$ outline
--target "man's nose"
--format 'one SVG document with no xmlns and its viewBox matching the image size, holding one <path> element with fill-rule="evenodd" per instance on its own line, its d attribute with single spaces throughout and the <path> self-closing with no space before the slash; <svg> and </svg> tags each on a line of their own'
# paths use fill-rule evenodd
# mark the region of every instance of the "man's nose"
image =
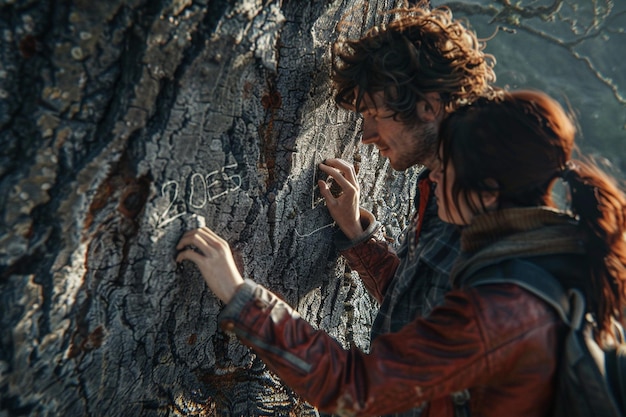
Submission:
<svg viewBox="0 0 626 417">
<path fill-rule="evenodd" d="M 377 122 L 371 118 L 364 118 L 362 125 L 362 143 L 366 144 L 375 142 L 377 140 L 378 136 Z"/>
</svg>

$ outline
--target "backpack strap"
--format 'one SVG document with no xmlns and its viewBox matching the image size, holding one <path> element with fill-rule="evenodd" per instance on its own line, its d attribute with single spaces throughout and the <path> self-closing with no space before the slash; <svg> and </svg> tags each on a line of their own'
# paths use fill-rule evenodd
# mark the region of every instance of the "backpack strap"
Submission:
<svg viewBox="0 0 626 417">
<path fill-rule="evenodd" d="M 464 281 L 464 285 L 474 287 L 489 284 L 513 283 L 531 292 L 553 307 L 565 323 L 573 329 L 580 329 L 585 313 L 585 299 L 582 293 L 577 289 L 564 290 L 559 281 L 548 271 L 532 262 L 520 259 L 511 259 L 498 264 L 486 267 L 480 270 L 470 278 Z"/>
<path fill-rule="evenodd" d="M 616 399 L 623 411 L 626 412 L 626 344 L 622 344 L 613 349 L 606 351 L 606 372 L 609 383 L 613 389 L 618 394 Z"/>
</svg>

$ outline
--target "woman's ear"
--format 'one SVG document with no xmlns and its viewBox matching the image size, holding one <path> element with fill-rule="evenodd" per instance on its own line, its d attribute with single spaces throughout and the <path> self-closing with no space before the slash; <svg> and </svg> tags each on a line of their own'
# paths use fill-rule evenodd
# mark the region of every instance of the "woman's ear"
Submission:
<svg viewBox="0 0 626 417">
<path fill-rule="evenodd" d="M 488 211 L 495 210 L 498 206 L 498 201 L 499 193 L 496 191 L 483 191 L 481 195 L 481 197 L 485 207 Z"/>
<path fill-rule="evenodd" d="M 441 100 L 440 94 L 435 92 L 425 93 L 426 100 L 422 100 L 417 103 L 417 115 L 420 121 L 425 122 L 432 122 L 440 120 L 443 113 L 443 104 Z"/>
<path fill-rule="evenodd" d="M 495 191 L 481 191 L 481 199 L 484 206 L 487 210 L 494 210 L 498 207 L 499 195 L 499 191 L 497 191 L 498 187 L 498 183 L 495 179 L 489 178 L 484 181 L 488 186 Z"/>
</svg>

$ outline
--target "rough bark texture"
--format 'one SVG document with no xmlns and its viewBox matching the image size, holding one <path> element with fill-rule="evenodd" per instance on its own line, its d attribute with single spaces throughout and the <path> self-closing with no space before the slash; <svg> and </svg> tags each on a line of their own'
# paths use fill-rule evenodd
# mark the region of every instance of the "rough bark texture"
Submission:
<svg viewBox="0 0 626 417">
<path fill-rule="evenodd" d="M 70 0 L 1 2 L 1 162 L 0 299 L 2 334 L 0 346 L 0 415 L 68 416 L 239 415 L 313 415 L 315 411 L 282 386 L 247 349 L 217 329 L 216 317 L 221 308 L 191 264 L 177 269 L 174 246 L 184 230 L 205 223 L 230 241 L 242 271 L 282 295 L 315 324 L 326 329 L 345 345 L 353 342 L 365 348 L 374 305 L 338 258 L 332 244 L 331 220 L 315 189 L 316 165 L 326 157 L 342 157 L 359 164 L 364 204 L 392 224 L 396 235 L 411 208 L 411 173 L 395 176 L 374 150 L 358 149 L 357 121 L 348 112 L 335 108 L 328 92 L 328 54 L 338 20 L 360 1 L 115 1 Z M 391 8 L 391 1 L 378 1 L 354 14 L 354 35 L 380 18 L 378 11 Z"/>
<path fill-rule="evenodd" d="M 383 18 L 377 12 L 393 7 L 393 0 L 363 2 L 359 0 L 97 0 L 0 0 L 0 359 L 0 416 L 313 415 L 317 412 L 280 384 L 248 350 L 217 329 L 216 317 L 221 308 L 191 264 L 178 268 L 174 261 L 175 245 L 184 230 L 206 223 L 231 243 L 242 271 L 283 296 L 314 324 L 327 330 L 344 345 L 368 346 L 368 332 L 376 307 L 333 249 L 331 220 L 315 188 L 316 164 L 328 157 L 342 157 L 358 164 L 363 204 L 388 225 L 390 237 L 401 231 L 412 208 L 414 170 L 398 175 L 370 148 L 358 146 L 358 122 L 347 112 L 334 108 L 328 83 L 329 46 L 336 36 L 335 25 L 342 16 L 350 16 L 348 29 L 354 36 Z M 493 2 L 450 2 L 454 9 L 469 16 L 485 38 L 498 26 L 505 27 L 492 42 L 499 77 L 513 86 L 542 85 L 567 91 L 579 82 L 590 102 L 572 100 L 585 116 L 584 105 L 600 107 L 613 128 L 596 137 L 623 137 L 624 105 L 622 60 L 624 4 L 607 1 L 545 1 L 522 8 L 505 0 Z M 585 51 L 600 52 L 610 37 L 612 42 L 606 67 L 586 58 Z M 531 56 L 510 45 L 517 39 L 522 46 L 535 41 L 550 48 Z M 603 152 L 624 166 L 624 140 L 614 149 Z M 557 37 L 542 31 L 557 21 L 571 37 Z M 560 70 L 550 79 L 545 62 L 563 54 L 564 65 L 546 65 Z M 573 71 L 583 66 L 588 78 Z M 509 36 L 512 27 L 520 36 Z"/>
</svg>

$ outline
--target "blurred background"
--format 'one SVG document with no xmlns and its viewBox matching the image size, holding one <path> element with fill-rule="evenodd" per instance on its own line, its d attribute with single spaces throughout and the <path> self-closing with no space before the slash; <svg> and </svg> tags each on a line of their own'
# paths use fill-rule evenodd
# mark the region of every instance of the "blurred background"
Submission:
<svg viewBox="0 0 626 417">
<path fill-rule="evenodd" d="M 448 5 L 452 10 L 454 15 L 466 17 L 481 39 L 491 38 L 485 50 L 496 57 L 497 84 L 513 89 L 524 88 L 536 88 L 546 91 L 573 112 L 579 124 L 578 145 L 584 153 L 597 155 L 601 157 L 622 175 L 626 170 L 626 103 L 626 2 L 621 0 L 507 0 L 487 1 L 483 0 L 449 1 L 432 0 L 432 6 Z"/>
</svg>

